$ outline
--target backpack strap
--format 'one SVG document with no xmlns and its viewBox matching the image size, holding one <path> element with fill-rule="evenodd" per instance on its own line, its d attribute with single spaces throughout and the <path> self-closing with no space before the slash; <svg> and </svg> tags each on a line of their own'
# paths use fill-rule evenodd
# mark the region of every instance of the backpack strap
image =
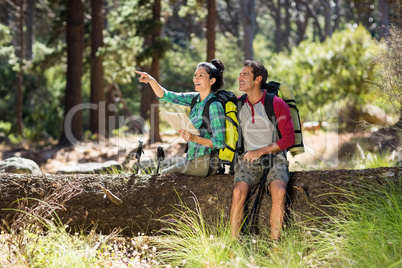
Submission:
<svg viewBox="0 0 402 268">
<path fill-rule="evenodd" d="M 237 113 L 239 125 L 238 130 L 238 140 L 236 146 L 236 151 L 235 155 L 237 158 L 237 155 L 242 154 L 244 151 L 244 142 L 240 125 L 240 113 L 241 109 L 245 102 L 247 97 L 247 94 L 245 94 L 238 98 L 237 105 Z"/>
<path fill-rule="evenodd" d="M 209 118 L 209 107 L 211 103 L 215 101 L 219 101 L 215 96 L 207 101 L 204 107 L 202 114 L 202 123 L 200 127 L 201 128 L 205 128 L 210 135 L 212 135 L 212 131 L 210 122 Z M 197 102 L 199 95 L 199 94 L 195 96 L 194 96 L 191 102 L 190 109 L 192 110 L 195 105 Z"/>
<path fill-rule="evenodd" d="M 266 93 L 265 96 L 264 105 L 266 113 L 268 117 L 271 122 L 275 127 L 277 131 L 280 140 L 281 137 L 281 134 L 279 130 L 278 125 L 274 111 L 273 102 L 273 100 L 275 96 L 275 94 L 271 93 Z"/>
<path fill-rule="evenodd" d="M 211 127 L 210 118 L 209 108 L 212 102 L 216 101 L 220 101 L 214 97 L 210 99 L 206 102 L 206 103 L 203 110 L 202 115 L 202 123 L 200 127 L 201 128 L 205 128 L 210 136 L 211 134 L 212 136 L 212 131 Z"/>
<path fill-rule="evenodd" d="M 278 124 L 274 110 L 273 99 L 274 99 L 276 95 L 273 93 L 266 93 L 264 103 L 266 113 L 271 122 L 275 127 L 279 139 L 281 139 L 282 138 L 281 133 L 279 129 Z M 285 150 L 281 152 L 283 152 L 285 159 L 288 157 L 286 157 L 287 153 L 287 150 Z M 274 135 L 276 133 L 273 133 L 273 137 Z"/>
</svg>

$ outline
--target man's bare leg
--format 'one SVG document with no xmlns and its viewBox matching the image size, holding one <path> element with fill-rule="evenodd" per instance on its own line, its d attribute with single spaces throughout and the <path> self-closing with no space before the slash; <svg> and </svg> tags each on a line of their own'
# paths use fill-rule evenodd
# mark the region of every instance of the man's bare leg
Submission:
<svg viewBox="0 0 402 268">
<path fill-rule="evenodd" d="M 278 241 L 282 227 L 285 210 L 285 200 L 287 184 L 281 180 L 275 180 L 267 187 L 270 192 L 272 204 L 271 209 L 270 218 L 271 234 L 271 238 Z"/>
<path fill-rule="evenodd" d="M 247 183 L 243 182 L 239 182 L 235 184 L 235 185 L 232 196 L 232 200 L 230 216 L 231 234 L 233 239 L 238 239 L 240 234 L 241 227 L 244 220 L 244 208 L 247 197 L 249 193 L 250 189 Z"/>
</svg>

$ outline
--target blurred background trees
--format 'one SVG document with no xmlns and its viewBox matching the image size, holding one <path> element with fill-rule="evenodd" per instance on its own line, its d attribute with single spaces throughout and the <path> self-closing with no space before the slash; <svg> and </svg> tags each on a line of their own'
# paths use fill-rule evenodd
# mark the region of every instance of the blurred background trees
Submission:
<svg viewBox="0 0 402 268">
<path fill-rule="evenodd" d="M 346 132 L 355 130 L 363 105 L 373 103 L 383 107 L 388 113 L 401 114 L 401 100 L 395 101 L 392 110 L 386 103 L 386 96 L 401 91 L 401 83 L 385 84 L 401 77 L 398 71 L 400 55 L 395 47 L 400 37 L 402 5 L 398 0 L 270 0 L 266 1 L 210 0 L 122 0 L 118 1 L 44 0 L 0 0 L 0 97 L 0 131 L 5 139 L 18 143 L 24 138 L 31 141 L 58 140 L 61 145 L 69 145 L 73 141 L 91 137 L 109 136 L 114 128 L 125 126 L 135 133 L 151 132 L 150 142 L 160 141 L 157 99 L 148 86 L 139 84 L 135 69 L 149 72 L 167 89 L 177 91 L 193 91 L 192 76 L 197 63 L 214 58 L 220 58 L 225 64 L 226 89 L 237 92 L 237 77 L 243 60 L 252 58 L 260 61 L 268 67 L 271 79 L 289 84 L 295 91 L 302 119 L 310 119 L 315 111 L 328 104 L 339 101 L 345 121 L 340 125 Z M 383 95 L 374 89 L 389 88 Z M 77 105 L 86 106 L 71 115 Z M 381 60 L 391 56 L 395 61 Z M 147 130 L 146 124 L 153 126 Z"/>
</svg>

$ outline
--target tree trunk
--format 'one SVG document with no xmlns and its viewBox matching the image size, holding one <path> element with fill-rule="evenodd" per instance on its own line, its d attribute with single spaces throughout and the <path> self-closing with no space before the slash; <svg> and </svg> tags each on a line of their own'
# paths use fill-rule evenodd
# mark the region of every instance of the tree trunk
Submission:
<svg viewBox="0 0 402 268">
<path fill-rule="evenodd" d="M 325 40 L 325 37 L 322 31 L 319 21 L 318 15 L 311 4 L 310 5 L 309 1 L 304 1 L 304 3 L 307 9 L 314 21 L 314 25 L 315 25 L 314 29 L 316 30 L 319 37 L 319 41 L 322 42 Z"/>
<path fill-rule="evenodd" d="M 159 114 L 159 101 L 154 93 L 152 94 L 151 103 L 151 118 L 150 123 L 151 127 L 150 138 L 148 142 L 151 144 L 162 141 L 160 134 L 160 130 L 159 125 L 160 121 Z M 152 59 L 151 70 L 151 74 L 158 82 L 160 79 L 160 59 L 158 55 L 154 55 Z M 155 0 L 153 8 L 153 20 L 160 22 L 161 20 L 161 0 Z M 155 43 L 156 39 L 160 38 L 161 34 L 161 27 L 157 27 L 154 32 L 152 36 L 152 42 Z"/>
<path fill-rule="evenodd" d="M 244 36 L 244 55 L 245 59 L 249 59 L 250 60 L 254 59 L 253 44 L 256 28 L 256 19 L 255 0 L 241 0 L 240 3 L 241 18 L 242 20 Z"/>
<path fill-rule="evenodd" d="M 81 104 L 81 86 L 82 68 L 83 64 L 82 61 L 84 42 L 83 4 L 81 0 L 67 0 L 67 24 L 66 31 L 67 53 L 67 82 L 65 94 L 65 106 L 63 130 L 59 143 L 60 146 L 69 146 L 82 139 L 82 107 L 78 106 Z"/>
<path fill-rule="evenodd" d="M 224 34 L 224 32 L 228 32 L 232 34 L 237 39 L 239 39 L 239 21 L 240 21 L 238 13 L 239 9 L 237 5 L 231 0 L 223 0 L 226 4 L 226 11 L 228 15 L 228 18 L 225 18 L 225 22 L 219 23 L 219 28 Z M 218 20 L 222 20 L 222 16 L 218 16 Z M 238 45 L 241 46 L 241 44 Z"/>
<path fill-rule="evenodd" d="M 19 34 L 18 41 L 18 47 L 17 51 L 19 60 L 19 68 L 17 76 L 17 104 L 16 111 L 17 129 L 18 135 L 23 136 L 23 117 L 22 113 L 23 105 L 23 70 L 24 48 L 24 36 L 23 27 L 24 27 L 23 23 L 24 15 L 24 0 L 20 0 L 19 5 L 19 10 L 18 33 Z"/>
<path fill-rule="evenodd" d="M 325 36 L 327 37 L 331 37 L 333 32 L 332 21 L 333 9 L 331 5 L 332 0 L 331 1 L 327 0 L 321 0 L 322 5 L 324 10 L 324 15 L 323 13 L 325 24 Z"/>
<path fill-rule="evenodd" d="M 0 1 L 0 23 L 8 26 L 10 22 L 9 16 L 10 14 L 9 8 L 9 4 L 5 1 Z"/>
<path fill-rule="evenodd" d="M 115 108 L 116 110 L 114 91 L 114 87 L 113 83 L 109 83 L 111 84 L 108 84 L 107 89 L 105 94 L 106 102 L 106 108 L 107 106 L 106 113 L 106 119 L 107 125 L 106 129 L 108 132 L 107 136 L 111 136 L 113 130 L 116 129 L 117 118 L 116 117 L 116 113 Z"/>
<path fill-rule="evenodd" d="M 295 39 L 295 43 L 297 47 L 304 39 L 305 35 L 305 33 L 308 25 L 309 15 L 310 17 L 309 13 L 301 2 L 300 0 L 296 1 L 296 7 L 298 15 L 297 18 L 296 22 L 297 32 L 297 38 Z"/>
<path fill-rule="evenodd" d="M 207 59 L 205 60 L 209 61 L 215 58 L 215 54 L 216 48 L 215 49 L 216 29 L 216 20 L 217 16 L 216 5 L 216 0 L 208 0 L 207 3 L 207 8 L 208 12 L 207 19 L 207 31 L 206 35 L 207 43 Z"/>
<path fill-rule="evenodd" d="M 154 93 L 152 92 L 151 96 L 150 119 L 150 138 L 148 142 L 150 144 L 151 144 L 163 141 L 162 140 L 160 133 L 160 129 L 159 124 L 160 126 L 159 105 L 159 101 Z M 159 80 L 160 60 L 156 58 L 155 57 L 152 61 L 151 70 L 151 76 L 156 77 L 157 81 Z"/>
<path fill-rule="evenodd" d="M 380 36 L 385 39 L 388 37 L 389 33 L 390 20 L 389 17 L 390 8 L 389 5 L 388 0 L 378 0 L 379 8 L 379 13 L 380 19 L 379 17 L 380 27 Z"/>
<path fill-rule="evenodd" d="M 233 175 L 217 175 L 205 178 L 193 177 L 173 174 L 169 175 L 78 175 L 47 175 L 39 176 L 4 173 L 0 175 L 0 191 L 5 194 L 0 195 L 0 218 L 10 225 L 16 220 L 17 211 L 5 210 L 3 208 L 18 208 L 18 202 L 12 203 L 20 198 L 29 197 L 36 198 L 53 204 L 61 202 L 64 209 L 55 210 L 61 220 L 69 225 L 74 233 L 82 229 L 90 231 L 92 227 L 96 227 L 97 232 L 109 233 L 116 228 L 122 229 L 122 234 L 128 236 L 136 235 L 140 232 L 149 235 L 155 234 L 166 226 L 160 219 L 165 219 L 174 214 L 178 214 L 176 210 L 182 202 L 194 210 L 194 197 L 198 200 L 205 220 L 209 224 L 214 224 L 219 220 L 218 216 L 223 215 L 224 221 L 228 223 L 233 186 Z M 343 190 L 348 190 L 353 187 L 361 187 L 361 183 L 368 180 L 381 182 L 402 180 L 402 168 L 384 168 L 360 170 L 339 170 L 294 172 L 287 189 L 287 214 L 299 220 L 315 224 L 310 220 L 326 216 L 336 216 L 338 211 L 329 205 L 337 201 L 345 200 L 346 196 L 342 195 Z M 270 198 L 267 194 L 263 194 L 257 222 L 257 231 L 269 227 Z M 71 199 L 65 198 L 60 201 L 60 196 L 71 195 Z M 253 204 L 253 196 L 250 200 L 248 208 Z"/>
<path fill-rule="evenodd" d="M 335 0 L 335 8 L 334 13 L 335 11 L 335 17 L 333 29 L 335 31 L 339 29 L 340 20 L 341 16 L 341 0 Z"/>
<path fill-rule="evenodd" d="M 291 29 L 290 20 L 291 15 L 290 14 L 291 4 L 289 0 L 285 0 L 283 4 L 284 8 L 284 15 L 285 13 L 283 20 L 284 24 L 283 43 L 284 48 L 285 48 L 288 50 L 290 50 L 289 42 L 291 33 Z"/>
<path fill-rule="evenodd" d="M 141 116 L 144 120 L 148 120 L 150 117 L 150 108 L 152 103 L 152 99 L 155 94 L 149 84 L 142 84 L 141 87 L 142 87 L 141 94 Z M 151 74 L 151 68 L 148 66 L 142 66 L 141 71 Z M 148 46 L 147 37 L 144 43 L 145 46 Z M 156 77 L 155 80 L 156 78 L 159 83 L 159 81 Z"/>
<path fill-rule="evenodd" d="M 141 115 L 144 120 L 149 119 L 151 124 L 150 131 L 150 135 L 148 143 L 150 144 L 162 141 L 160 134 L 159 125 L 159 101 L 156 96 L 151 87 L 147 84 L 143 86 L 141 101 Z M 142 71 L 148 72 L 155 80 L 159 82 L 159 77 L 160 61 L 158 53 L 155 53 L 152 57 L 152 62 L 150 67 L 144 67 Z M 161 33 L 161 27 L 154 27 L 154 28 L 151 34 L 145 37 L 144 43 L 145 47 L 150 47 L 155 45 L 155 41 L 160 37 Z M 161 16 L 161 0 L 155 0 L 153 6 L 153 22 L 160 22 Z"/>
<path fill-rule="evenodd" d="M 275 23 L 274 35 L 274 39 L 275 51 L 277 53 L 281 51 L 283 47 L 282 28 L 281 6 L 279 0 L 277 5 L 275 5 L 275 1 L 271 0 L 267 2 L 269 10 L 270 10 L 270 14 L 273 18 Z"/>
<path fill-rule="evenodd" d="M 25 57 L 28 61 L 32 59 L 32 55 L 33 35 L 33 21 L 35 5 L 36 0 L 28 0 L 27 2 L 26 13 L 25 22 L 26 26 L 25 39 Z"/>
<path fill-rule="evenodd" d="M 106 112 L 104 84 L 103 69 L 103 57 L 97 54 L 99 49 L 103 47 L 103 21 L 104 21 L 102 0 L 91 0 L 92 12 L 92 16 L 91 47 L 91 86 L 90 103 L 96 105 L 96 109 L 90 109 L 90 129 L 93 134 L 98 134 L 101 136 L 108 136 L 108 132 L 106 129 L 108 125 L 107 121 Z"/>
</svg>

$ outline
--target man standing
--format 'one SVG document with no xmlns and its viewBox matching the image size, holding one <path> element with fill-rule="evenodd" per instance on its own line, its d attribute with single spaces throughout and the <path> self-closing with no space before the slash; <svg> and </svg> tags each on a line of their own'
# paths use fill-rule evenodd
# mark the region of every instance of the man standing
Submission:
<svg viewBox="0 0 402 268">
<path fill-rule="evenodd" d="M 266 90 L 264 90 L 268 76 L 268 72 L 262 64 L 256 61 L 246 60 L 239 74 L 239 90 L 246 92 L 246 99 L 238 115 L 239 118 L 245 153 L 239 156 L 239 161 L 236 166 L 234 180 L 234 187 L 232 200 L 230 220 L 232 237 L 238 239 L 244 218 L 245 203 L 249 194 L 254 191 L 261 180 L 264 168 L 260 162 L 262 156 L 270 155 L 273 161 L 270 165 L 270 169 L 266 179 L 266 186 L 270 194 L 272 203 L 270 215 L 271 238 L 277 240 L 281 231 L 285 209 L 285 199 L 287 184 L 289 180 L 288 164 L 284 150 L 293 145 L 295 141 L 294 127 L 292 122 L 288 105 L 280 98 L 276 96 L 273 99 L 273 110 L 276 118 L 277 126 L 273 124 L 266 113 L 264 100 L 265 101 Z M 280 135 L 275 131 L 279 129 Z"/>
</svg>

